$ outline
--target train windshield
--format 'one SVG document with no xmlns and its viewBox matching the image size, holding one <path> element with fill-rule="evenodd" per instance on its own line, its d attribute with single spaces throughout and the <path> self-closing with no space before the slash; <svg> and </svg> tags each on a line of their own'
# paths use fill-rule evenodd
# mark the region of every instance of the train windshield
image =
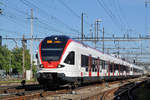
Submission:
<svg viewBox="0 0 150 100">
<path fill-rule="evenodd" d="M 57 37 L 57 38 L 53 36 L 54 37 L 48 37 L 43 40 L 41 47 L 41 52 L 42 60 L 45 61 L 59 61 L 64 49 L 67 42 L 68 38 L 64 37 Z"/>
<path fill-rule="evenodd" d="M 42 60 L 45 61 L 58 61 L 60 59 L 63 49 L 64 48 L 56 48 L 58 49 L 54 48 L 45 48 L 41 49 L 42 56 Z"/>
</svg>

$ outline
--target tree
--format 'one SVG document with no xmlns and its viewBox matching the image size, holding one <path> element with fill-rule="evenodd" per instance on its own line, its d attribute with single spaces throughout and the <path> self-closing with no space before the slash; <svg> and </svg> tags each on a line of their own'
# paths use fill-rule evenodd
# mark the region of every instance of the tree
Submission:
<svg viewBox="0 0 150 100">
<path fill-rule="evenodd" d="M 10 69 L 12 69 L 12 73 L 17 74 L 22 74 L 23 69 L 22 68 L 23 63 L 22 62 L 22 57 L 23 49 L 21 48 L 15 48 L 11 50 L 8 49 L 6 45 L 4 46 L 0 46 L 0 69 L 5 70 L 6 70 L 7 73 L 11 72 L 10 71 Z M 25 70 L 30 70 L 30 55 L 29 50 L 25 49 Z M 35 72 L 36 67 L 35 69 L 35 66 L 32 67 Z"/>
<path fill-rule="evenodd" d="M 11 52 L 7 47 L 5 44 L 4 46 L 0 46 L 0 69 L 2 69 L 6 70 L 6 73 L 9 73 L 11 66 L 12 68 L 11 63 Z"/>
<path fill-rule="evenodd" d="M 25 50 L 25 66 L 26 70 L 29 70 L 30 68 L 30 55 L 29 50 Z"/>
<path fill-rule="evenodd" d="M 15 72 L 15 74 L 21 73 L 22 71 L 22 49 L 20 48 L 14 48 L 12 51 L 12 62 L 13 68 L 13 72 Z"/>
<path fill-rule="evenodd" d="M 22 68 L 23 63 L 22 65 L 22 55 L 23 49 L 21 48 L 14 48 L 12 51 L 13 56 L 12 59 L 12 63 L 14 67 L 13 68 L 14 71 L 18 73 L 22 73 L 23 69 Z M 25 50 L 25 69 L 28 70 L 30 69 L 30 57 L 29 50 Z"/>
</svg>

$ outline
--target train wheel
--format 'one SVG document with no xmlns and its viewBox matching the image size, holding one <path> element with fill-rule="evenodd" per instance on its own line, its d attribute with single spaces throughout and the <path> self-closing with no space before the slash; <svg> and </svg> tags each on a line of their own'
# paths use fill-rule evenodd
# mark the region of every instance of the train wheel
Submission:
<svg viewBox="0 0 150 100">
<path fill-rule="evenodd" d="M 76 89 L 77 88 L 78 88 L 81 83 L 79 81 L 75 81 L 74 85 Z"/>
<path fill-rule="evenodd" d="M 74 83 L 70 83 L 68 86 L 68 89 L 75 89 L 75 84 Z"/>
</svg>

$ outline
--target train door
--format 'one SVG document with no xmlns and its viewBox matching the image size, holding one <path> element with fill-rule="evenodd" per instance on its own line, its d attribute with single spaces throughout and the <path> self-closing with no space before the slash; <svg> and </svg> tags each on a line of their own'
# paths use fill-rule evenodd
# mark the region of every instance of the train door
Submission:
<svg viewBox="0 0 150 100">
<path fill-rule="evenodd" d="M 108 62 L 108 76 L 110 76 L 110 62 L 108 60 L 107 64 Z"/>
<path fill-rule="evenodd" d="M 119 77 L 120 75 L 120 63 L 119 65 Z"/>
<path fill-rule="evenodd" d="M 99 72 L 101 72 L 101 76 L 105 76 L 106 71 L 105 66 L 105 61 L 104 60 L 100 60 L 100 67 L 101 71 Z"/>
<path fill-rule="evenodd" d="M 112 65 L 112 72 L 114 77 L 114 72 L 115 72 L 114 68 L 115 64 L 113 62 Z"/>
<path fill-rule="evenodd" d="M 88 60 L 88 68 L 89 76 L 90 78 L 92 74 L 91 69 L 92 65 L 91 67 L 92 63 L 92 59 L 91 55 L 89 55 Z"/>
<path fill-rule="evenodd" d="M 97 60 L 97 64 L 96 62 L 97 66 L 97 75 L 99 78 L 100 68 L 100 60 L 98 56 Z"/>
</svg>

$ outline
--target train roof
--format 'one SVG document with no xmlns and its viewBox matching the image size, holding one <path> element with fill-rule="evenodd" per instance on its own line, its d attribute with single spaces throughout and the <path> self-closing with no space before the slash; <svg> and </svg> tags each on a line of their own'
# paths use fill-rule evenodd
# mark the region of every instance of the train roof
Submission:
<svg viewBox="0 0 150 100">
<path fill-rule="evenodd" d="M 135 68 L 141 69 L 142 71 L 143 68 L 128 62 L 116 57 L 114 57 L 111 55 L 103 53 L 100 51 L 87 45 L 85 45 L 85 44 L 80 42 L 76 40 L 72 40 L 75 42 L 82 45 L 83 47 L 88 48 L 95 51 L 99 52 L 103 60 L 109 61 L 114 63 L 119 64 L 130 66 L 134 67 Z M 57 39 L 62 41 L 66 41 L 70 39 L 71 39 L 71 38 L 65 35 L 53 35 L 48 37 L 47 37 L 43 40 L 49 40 L 49 39 L 53 40 Z"/>
<path fill-rule="evenodd" d="M 44 40 L 47 39 L 53 39 L 57 38 L 58 39 L 65 40 L 72 39 L 70 37 L 63 35 L 53 35 L 51 36 L 45 37 Z"/>
<path fill-rule="evenodd" d="M 125 61 L 120 58 L 115 57 L 111 55 L 104 53 L 103 53 L 100 51 L 96 49 L 82 43 L 75 40 L 74 42 L 78 43 L 79 44 L 80 44 L 85 48 L 91 49 L 93 52 L 93 50 L 99 52 L 102 59 L 103 60 L 109 61 L 117 64 L 121 64 L 125 66 L 128 66 L 133 67 L 138 69 L 143 70 L 143 67 L 140 67 L 132 63 Z"/>
</svg>

